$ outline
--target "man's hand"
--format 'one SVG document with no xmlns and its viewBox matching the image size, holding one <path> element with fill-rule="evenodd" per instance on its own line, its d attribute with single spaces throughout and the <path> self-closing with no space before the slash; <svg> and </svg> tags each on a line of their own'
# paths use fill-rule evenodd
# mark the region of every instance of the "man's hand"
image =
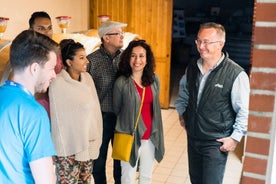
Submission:
<svg viewBox="0 0 276 184">
<path fill-rule="evenodd" d="M 222 146 L 220 148 L 221 151 L 224 152 L 234 151 L 238 143 L 239 142 L 230 137 L 226 137 L 226 138 L 217 139 L 216 141 L 221 142 L 222 144 Z"/>
<path fill-rule="evenodd" d="M 181 126 L 186 129 L 185 123 L 184 119 L 182 115 L 179 116 L 179 121 Z"/>
</svg>

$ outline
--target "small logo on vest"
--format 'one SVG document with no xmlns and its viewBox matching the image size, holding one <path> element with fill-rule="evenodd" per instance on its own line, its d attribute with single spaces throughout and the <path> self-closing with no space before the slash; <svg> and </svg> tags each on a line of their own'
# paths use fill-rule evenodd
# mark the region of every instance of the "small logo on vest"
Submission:
<svg viewBox="0 0 276 184">
<path fill-rule="evenodd" d="M 221 84 L 215 84 L 215 87 L 222 88 L 223 88 L 223 85 Z"/>
</svg>

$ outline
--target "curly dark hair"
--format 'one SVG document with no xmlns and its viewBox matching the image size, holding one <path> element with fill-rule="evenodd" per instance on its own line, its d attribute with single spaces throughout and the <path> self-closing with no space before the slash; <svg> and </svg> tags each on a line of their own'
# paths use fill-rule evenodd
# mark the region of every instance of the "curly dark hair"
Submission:
<svg viewBox="0 0 276 184">
<path fill-rule="evenodd" d="M 153 83 L 154 81 L 154 77 L 155 61 L 153 53 L 150 46 L 147 44 L 145 40 L 134 40 L 130 42 L 128 46 L 122 53 L 120 57 L 119 67 L 118 74 L 119 76 L 122 75 L 126 77 L 130 77 L 132 73 L 132 70 L 130 66 L 130 60 L 133 48 L 136 47 L 140 46 L 144 48 L 146 51 L 146 59 L 147 63 L 143 71 L 142 78 L 142 84 L 143 86 L 147 86 Z"/>
</svg>

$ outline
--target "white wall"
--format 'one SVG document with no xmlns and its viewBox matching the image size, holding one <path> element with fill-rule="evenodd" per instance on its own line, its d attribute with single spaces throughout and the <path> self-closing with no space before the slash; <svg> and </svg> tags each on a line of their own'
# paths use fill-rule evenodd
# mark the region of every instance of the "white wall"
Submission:
<svg viewBox="0 0 276 184">
<path fill-rule="evenodd" d="M 52 20 L 53 25 L 54 33 L 60 33 L 60 30 L 57 24 L 55 17 L 63 15 L 71 16 L 72 17 L 71 21 L 71 25 L 69 27 L 68 32 L 73 32 L 84 31 L 89 29 L 89 0 L 0 0 L 0 17 L 6 17 L 10 18 L 6 31 L 4 34 L 4 39 L 8 39 L 11 40 L 18 34 L 22 31 L 29 28 L 28 21 L 31 15 L 35 11 L 46 11 L 50 16 Z"/>
</svg>

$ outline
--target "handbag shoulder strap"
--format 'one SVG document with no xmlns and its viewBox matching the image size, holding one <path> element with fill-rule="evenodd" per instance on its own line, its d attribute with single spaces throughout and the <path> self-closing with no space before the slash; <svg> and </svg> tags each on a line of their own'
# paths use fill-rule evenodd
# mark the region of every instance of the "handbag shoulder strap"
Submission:
<svg viewBox="0 0 276 184">
<path fill-rule="evenodd" d="M 143 105 L 145 93 L 145 87 L 143 87 L 142 97 L 140 106 L 138 114 L 136 120 L 134 130 L 133 132 L 135 132 L 136 129 L 138 125 L 138 121 L 140 116 L 142 107 Z"/>
</svg>

